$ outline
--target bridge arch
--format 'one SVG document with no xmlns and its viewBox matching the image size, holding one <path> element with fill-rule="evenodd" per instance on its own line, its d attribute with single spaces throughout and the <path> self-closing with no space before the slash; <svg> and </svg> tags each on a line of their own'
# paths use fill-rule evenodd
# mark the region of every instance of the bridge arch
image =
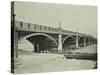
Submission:
<svg viewBox="0 0 100 75">
<path fill-rule="evenodd" d="M 72 35 L 69 35 L 65 37 L 62 43 L 62 47 L 65 52 L 66 50 L 71 48 L 74 47 L 75 47 L 75 42 L 76 38 Z"/>
<path fill-rule="evenodd" d="M 51 36 L 47 34 L 41 33 L 32 33 L 34 34 L 27 35 L 21 38 L 20 40 L 23 39 L 21 40 L 26 40 L 30 42 L 32 44 L 33 44 L 34 47 L 32 51 L 38 52 L 49 50 L 50 51 L 52 51 L 52 49 L 56 49 L 58 46 L 58 45 L 55 39 Z M 38 50 L 39 51 L 35 50 L 38 48 Z M 37 46 L 38 44 L 38 47 Z M 37 47 L 37 48 L 36 48 L 36 47 Z"/>
<path fill-rule="evenodd" d="M 75 37 L 72 35 L 67 35 L 69 36 L 65 37 L 62 43 L 63 45 L 65 41 L 70 37 L 74 39 L 75 41 Z"/>
<path fill-rule="evenodd" d="M 58 45 L 54 38 L 53 37 L 48 35 L 49 34 L 39 33 L 34 33 L 29 35 L 28 35 L 23 38 L 24 39 L 26 39 L 33 36 L 42 35 L 50 38 L 56 45 L 57 47 Z"/>
</svg>

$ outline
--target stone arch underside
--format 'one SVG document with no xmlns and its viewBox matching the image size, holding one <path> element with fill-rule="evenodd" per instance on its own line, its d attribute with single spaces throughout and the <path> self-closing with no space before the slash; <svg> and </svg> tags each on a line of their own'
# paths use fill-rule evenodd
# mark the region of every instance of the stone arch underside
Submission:
<svg viewBox="0 0 100 75">
<path fill-rule="evenodd" d="M 54 39 L 50 36 L 46 34 L 40 33 L 35 33 L 24 37 L 23 39 L 25 39 L 29 41 L 31 44 L 32 42 L 33 47 L 34 46 L 33 50 L 34 52 L 38 52 L 38 53 L 42 51 L 50 51 L 54 49 L 57 49 L 58 45 L 56 41 L 54 40 L 56 39 Z"/>
</svg>

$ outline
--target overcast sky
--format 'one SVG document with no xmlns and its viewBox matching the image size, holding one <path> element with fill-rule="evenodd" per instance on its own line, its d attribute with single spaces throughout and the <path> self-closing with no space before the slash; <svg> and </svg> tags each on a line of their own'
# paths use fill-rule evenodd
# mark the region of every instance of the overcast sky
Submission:
<svg viewBox="0 0 100 75">
<path fill-rule="evenodd" d="M 60 21 L 62 25 L 61 26 L 62 28 L 67 30 L 76 31 L 77 28 L 78 30 L 78 32 L 89 34 L 90 34 L 96 37 L 97 35 L 97 7 L 95 6 L 90 6 L 76 5 L 60 4 L 55 4 L 45 3 L 41 3 L 25 2 L 15 2 L 15 8 L 16 20 L 27 22 L 34 23 L 32 24 L 37 24 L 53 27 L 59 27 L 59 23 Z"/>
</svg>

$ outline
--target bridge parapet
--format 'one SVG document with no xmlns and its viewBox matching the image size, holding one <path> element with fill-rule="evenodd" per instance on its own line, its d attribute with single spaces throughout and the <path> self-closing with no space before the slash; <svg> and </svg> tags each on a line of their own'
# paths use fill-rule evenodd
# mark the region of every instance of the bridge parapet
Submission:
<svg viewBox="0 0 100 75">
<path fill-rule="evenodd" d="M 44 26 L 37 24 L 25 23 L 26 22 L 15 21 L 15 25 L 17 30 L 24 31 L 31 31 L 42 32 L 55 33 L 59 33 L 59 29 L 57 28 L 55 28 Z"/>
<path fill-rule="evenodd" d="M 15 25 L 17 30 L 22 31 L 26 31 L 37 32 L 41 32 L 50 33 L 59 34 L 60 33 L 66 35 L 74 35 L 77 36 L 75 35 L 87 37 L 91 37 L 90 35 L 85 34 L 77 32 L 70 31 L 62 29 L 50 27 L 37 24 L 27 23 L 28 22 L 15 21 Z M 92 37 L 92 38 L 93 38 L 94 37 Z"/>
<path fill-rule="evenodd" d="M 74 32 L 61 29 L 61 31 L 60 30 L 59 28 L 55 28 L 41 25 L 37 24 L 33 24 L 19 21 L 15 21 L 15 25 L 17 29 L 18 30 L 22 31 L 26 31 L 39 32 L 43 32 L 52 33 L 59 34 L 61 32 L 61 34 L 70 35 L 68 34 L 72 35 L 76 35 L 78 33 Z"/>
</svg>

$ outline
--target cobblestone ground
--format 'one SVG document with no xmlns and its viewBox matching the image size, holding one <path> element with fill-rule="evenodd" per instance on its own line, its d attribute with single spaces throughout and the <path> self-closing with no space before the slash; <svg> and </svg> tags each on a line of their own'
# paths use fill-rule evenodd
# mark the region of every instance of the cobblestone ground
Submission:
<svg viewBox="0 0 100 75">
<path fill-rule="evenodd" d="M 51 72 L 57 71 L 61 71 L 76 70 L 80 70 L 91 69 L 95 67 L 96 61 L 88 60 L 73 59 L 65 59 L 63 55 L 61 54 L 57 54 L 43 53 L 30 53 L 25 55 L 24 54 L 20 55 L 19 54 L 18 62 L 21 64 L 16 65 L 15 73 L 21 73 L 19 74 L 23 73 L 27 73 L 42 72 L 49 72 L 53 71 Z M 93 49 L 92 47 L 91 49 Z"/>
</svg>

